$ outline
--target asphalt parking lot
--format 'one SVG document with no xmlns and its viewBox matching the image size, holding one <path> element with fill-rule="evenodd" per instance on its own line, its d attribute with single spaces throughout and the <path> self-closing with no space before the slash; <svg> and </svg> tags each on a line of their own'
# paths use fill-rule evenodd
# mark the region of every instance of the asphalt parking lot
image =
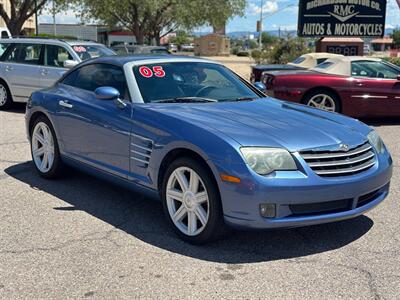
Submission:
<svg viewBox="0 0 400 300">
<path fill-rule="evenodd" d="M 32 164 L 24 126 L 24 106 L 19 106 L 12 111 L 0 113 L 0 299 L 30 298 L 50 298 L 54 299 L 75 298 L 219 298 L 236 299 L 240 298 L 327 299 L 400 299 L 400 120 L 367 120 L 382 136 L 393 156 L 395 166 L 390 195 L 385 202 L 366 215 L 349 221 L 297 229 L 262 232 L 232 232 L 224 240 L 202 247 L 188 245 L 178 239 L 168 227 L 162 213 L 161 204 L 95 178 L 76 172 L 70 172 L 63 180 L 47 181 L 37 175 Z"/>
</svg>

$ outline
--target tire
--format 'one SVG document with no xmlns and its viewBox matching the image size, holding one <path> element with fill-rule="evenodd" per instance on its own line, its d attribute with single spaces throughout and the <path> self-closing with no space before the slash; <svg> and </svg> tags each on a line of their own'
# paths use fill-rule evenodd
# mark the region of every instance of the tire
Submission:
<svg viewBox="0 0 400 300">
<path fill-rule="evenodd" d="M 209 170 L 201 164 L 190 158 L 183 157 L 176 160 L 169 166 L 163 179 L 161 195 L 164 211 L 168 222 L 181 239 L 192 244 L 203 244 L 218 239 L 225 231 L 225 225 L 223 220 L 222 207 L 218 188 Z M 182 187 L 182 179 L 188 188 L 186 191 Z M 199 178 L 196 190 L 196 175 Z M 172 220 L 174 215 L 177 217 L 175 222 Z M 189 225 L 189 220 L 192 220 L 191 225 Z M 195 179 L 192 182 L 191 178 Z"/>
<path fill-rule="evenodd" d="M 306 95 L 302 103 L 308 106 L 317 108 L 322 109 L 327 111 L 340 113 L 341 111 L 341 101 L 339 97 L 334 93 L 328 90 L 320 89 L 322 90 L 316 90 L 311 92 Z"/>
<path fill-rule="evenodd" d="M 38 173 L 43 177 L 47 179 L 51 179 L 58 178 L 61 174 L 63 170 L 63 166 L 59 152 L 59 148 L 55 132 L 49 119 L 44 116 L 40 116 L 35 120 L 30 132 L 30 140 L 32 160 Z M 47 163 L 44 162 L 47 154 Z"/>
<path fill-rule="evenodd" d="M 6 110 L 12 107 L 13 105 L 13 101 L 10 90 L 9 89 L 7 85 L 4 81 L 0 80 L 0 110 Z"/>
</svg>

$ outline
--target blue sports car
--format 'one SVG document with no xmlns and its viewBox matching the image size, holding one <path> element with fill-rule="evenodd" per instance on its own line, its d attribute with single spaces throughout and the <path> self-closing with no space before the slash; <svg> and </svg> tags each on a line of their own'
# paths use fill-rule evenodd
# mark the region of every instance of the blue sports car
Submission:
<svg viewBox="0 0 400 300">
<path fill-rule="evenodd" d="M 135 188 L 161 199 L 168 221 L 181 238 L 192 243 L 205 243 L 220 236 L 226 225 L 245 228 L 262 229 L 303 226 L 343 220 L 359 216 L 382 202 L 388 194 L 392 170 L 392 159 L 382 140 L 376 132 L 357 120 L 340 115 L 301 105 L 267 98 L 256 88 L 219 63 L 201 59 L 175 56 L 103 57 L 82 63 L 67 73 L 52 87 L 33 93 L 27 105 L 26 123 L 34 164 L 41 177 L 52 178 L 62 175 L 63 165 L 71 165 L 130 187 Z"/>
</svg>

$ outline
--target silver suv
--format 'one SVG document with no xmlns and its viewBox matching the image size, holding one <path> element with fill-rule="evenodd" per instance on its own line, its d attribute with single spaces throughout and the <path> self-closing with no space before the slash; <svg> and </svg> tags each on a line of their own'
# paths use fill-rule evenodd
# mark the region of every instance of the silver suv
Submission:
<svg viewBox="0 0 400 300">
<path fill-rule="evenodd" d="M 114 51 L 101 44 L 85 41 L 66 41 L 54 39 L 32 38 L 14 38 L 12 39 L 0 39 L 0 109 L 4 109 L 8 108 L 15 102 L 27 102 L 32 92 L 50 86 L 64 74 L 68 69 L 85 60 L 101 56 L 112 55 L 116 54 Z"/>
</svg>

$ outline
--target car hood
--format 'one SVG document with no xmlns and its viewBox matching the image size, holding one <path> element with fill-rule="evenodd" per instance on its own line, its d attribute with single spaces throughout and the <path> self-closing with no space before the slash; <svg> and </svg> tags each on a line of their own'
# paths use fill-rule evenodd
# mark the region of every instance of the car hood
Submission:
<svg viewBox="0 0 400 300">
<path fill-rule="evenodd" d="M 221 103 L 172 105 L 152 105 L 151 108 L 174 117 L 180 120 L 200 126 L 217 130 L 230 137 L 243 146 L 254 146 L 283 147 L 292 152 L 302 150 L 338 146 L 343 143 L 353 147 L 366 141 L 366 136 L 370 130 L 369 127 L 358 121 L 335 113 L 331 113 L 297 104 L 266 98 L 253 101 Z"/>
</svg>

